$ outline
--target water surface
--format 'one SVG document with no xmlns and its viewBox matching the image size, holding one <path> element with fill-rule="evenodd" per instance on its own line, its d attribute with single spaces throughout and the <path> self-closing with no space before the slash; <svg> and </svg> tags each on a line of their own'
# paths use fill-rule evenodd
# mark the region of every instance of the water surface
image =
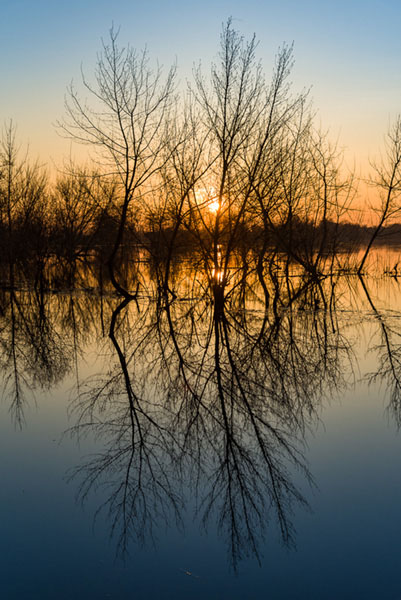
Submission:
<svg viewBox="0 0 401 600">
<path fill-rule="evenodd" d="M 141 266 L 143 278 L 137 299 L 125 302 L 93 280 L 86 287 L 48 285 L 39 290 L 23 284 L 1 292 L 1 367 L 3 394 L 1 409 L 1 597 L 12 599 L 81 598 L 219 598 L 242 599 L 269 597 L 274 599 L 401 598 L 400 563 L 401 438 L 399 433 L 401 388 L 401 310 L 398 280 L 381 269 L 363 279 L 341 273 L 315 282 L 294 271 L 289 278 L 280 273 L 263 288 L 254 273 L 244 275 L 233 269 L 223 290 L 220 276 L 181 264 L 174 273 L 175 296 L 160 293 L 150 271 Z"/>
</svg>

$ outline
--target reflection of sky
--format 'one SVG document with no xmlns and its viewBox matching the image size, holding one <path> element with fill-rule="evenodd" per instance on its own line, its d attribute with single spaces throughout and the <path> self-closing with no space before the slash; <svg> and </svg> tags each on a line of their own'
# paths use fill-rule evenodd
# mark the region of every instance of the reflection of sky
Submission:
<svg viewBox="0 0 401 600">
<path fill-rule="evenodd" d="M 372 317 L 363 327 L 353 327 L 359 319 L 349 318 L 349 312 L 340 314 L 340 325 L 360 362 L 355 377 L 357 384 L 338 394 L 331 402 L 325 401 L 317 431 L 309 435 L 306 455 L 318 489 L 313 492 L 306 486 L 301 475 L 293 473 L 310 501 L 312 513 L 296 508 L 295 520 L 297 551 L 286 550 L 282 545 L 273 518 L 263 550 L 262 567 L 253 559 L 240 563 L 237 577 L 230 571 L 225 541 L 210 526 L 207 536 L 193 520 L 192 505 L 184 513 L 185 533 L 178 532 L 172 522 L 169 529 L 158 527 L 159 542 L 155 548 L 132 546 L 126 562 L 114 559 L 114 543 L 109 541 L 110 522 L 100 517 L 92 530 L 93 515 L 107 489 L 90 498 L 84 510 L 75 501 L 76 483 L 66 481 L 63 475 L 89 453 L 103 449 L 102 441 L 84 440 L 79 448 L 67 435 L 58 443 L 62 432 L 72 423 L 67 420 L 67 405 L 73 394 L 74 376 L 47 394 L 36 391 L 37 409 L 28 411 L 26 427 L 20 432 L 12 429 L 5 401 L 0 407 L 1 492 L 0 507 L 3 518 L 0 525 L 1 581 L 0 591 L 6 600 L 67 600 L 71 598 L 104 599 L 147 598 L 256 600 L 260 598 L 310 600 L 398 598 L 400 593 L 398 572 L 400 568 L 399 540 L 400 532 L 399 503 L 401 492 L 401 441 L 392 420 L 384 414 L 383 388 L 358 383 L 359 378 L 377 365 L 377 354 L 373 352 L 365 359 L 366 346 L 377 343 L 378 321 Z M 97 362 L 91 346 L 91 355 L 85 350 L 77 369 L 83 377 L 104 367 L 102 360 Z M 399 300 L 393 293 L 398 284 L 388 278 L 380 289 L 380 297 L 392 298 L 391 310 L 399 309 Z M 368 285 L 375 302 L 374 284 L 369 280 Z M 370 311 L 367 303 L 361 301 L 362 311 Z M 340 292 L 341 304 L 345 309 L 347 301 Z"/>
<path fill-rule="evenodd" d="M 312 86 L 312 94 L 324 128 L 329 127 L 349 150 L 348 159 L 366 160 L 367 154 L 374 154 L 391 117 L 398 111 L 401 94 L 401 76 L 398 63 L 401 47 L 399 28 L 401 9 L 398 0 L 360 0 L 331 2 L 287 0 L 278 3 L 270 0 L 229 1 L 193 3 L 181 0 L 146 3 L 130 0 L 121 0 L 115 4 L 105 0 L 54 2 L 47 0 L 2 0 L 0 27 L 1 77 L 0 100 L 2 119 L 13 118 L 18 125 L 21 141 L 29 141 L 32 153 L 39 153 L 43 161 L 51 157 L 57 159 L 69 152 L 69 143 L 59 139 L 52 125 L 63 113 L 63 97 L 66 86 L 72 78 L 78 79 L 81 61 L 90 73 L 102 36 L 106 36 L 112 22 L 121 26 L 121 40 L 140 48 L 147 44 L 152 55 L 165 64 L 177 58 L 182 79 L 189 76 L 193 62 L 201 58 L 206 65 L 216 52 L 221 24 L 231 15 L 237 28 L 247 36 L 255 32 L 260 41 L 259 53 L 269 73 L 276 48 L 284 41 L 295 42 L 296 65 L 292 76 L 296 89 Z"/>
</svg>

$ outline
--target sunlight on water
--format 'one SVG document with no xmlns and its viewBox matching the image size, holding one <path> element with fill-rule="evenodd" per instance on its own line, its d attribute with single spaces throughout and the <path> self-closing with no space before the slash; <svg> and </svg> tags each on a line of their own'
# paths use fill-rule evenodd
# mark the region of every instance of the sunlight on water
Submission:
<svg viewBox="0 0 401 600">
<path fill-rule="evenodd" d="M 133 588 L 140 597 L 162 597 L 166 584 L 176 598 L 258 598 L 268 588 L 274 598 L 310 598 L 318 585 L 320 598 L 376 598 L 384 578 L 390 594 L 398 589 L 395 521 L 401 495 L 401 441 L 397 430 L 401 422 L 401 304 L 397 274 L 388 270 L 398 258 L 397 251 L 372 253 L 368 276 L 362 279 L 347 272 L 312 281 L 296 268 L 288 277 L 277 259 L 271 277 L 261 278 L 248 261 L 245 272 L 238 256 L 227 265 L 225 273 L 210 266 L 211 286 L 205 270 L 188 261 L 173 264 L 174 298 L 157 291 L 150 263 L 131 263 L 129 277 L 141 281 L 137 298 L 122 303 L 96 274 L 95 264 L 76 270 L 68 286 L 55 279 L 48 264 L 47 287 L 38 292 L 22 281 L 16 289 L 1 291 L 2 431 L 2 511 L 9 516 L 2 525 L 2 590 L 5 598 L 68 598 L 79 592 L 87 597 L 124 598 Z M 218 248 L 219 265 L 224 259 L 224 248 Z M 157 568 L 158 577 L 148 577 Z"/>
</svg>

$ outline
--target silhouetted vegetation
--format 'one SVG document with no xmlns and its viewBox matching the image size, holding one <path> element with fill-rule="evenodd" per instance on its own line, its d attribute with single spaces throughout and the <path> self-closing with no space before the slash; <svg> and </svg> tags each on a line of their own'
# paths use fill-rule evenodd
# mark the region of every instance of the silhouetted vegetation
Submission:
<svg viewBox="0 0 401 600">
<path fill-rule="evenodd" d="M 118 35 L 113 29 L 99 56 L 94 80 L 82 79 L 89 102 L 71 86 L 62 131 L 97 154 L 93 169 L 72 164 L 52 178 L 19 149 L 13 123 L 4 126 L 0 147 L 0 361 L 4 397 L 15 425 L 21 429 L 36 390 L 49 390 L 68 376 L 76 381 L 70 404 L 70 435 L 79 441 L 85 436 L 96 439 L 97 451 L 69 471 L 82 501 L 100 491 L 99 509 L 107 513 L 119 553 L 126 554 L 132 540 L 145 544 L 156 536 L 162 522 L 182 525 L 188 495 L 196 509 L 193 516 L 204 528 L 214 526 L 225 541 L 233 568 L 247 555 L 261 559 L 261 544 L 275 522 L 284 545 L 295 545 L 294 509 L 308 506 L 308 491 L 314 482 L 305 455 L 306 433 L 318 423 L 324 398 L 346 390 L 358 369 L 349 332 L 350 313 L 362 320 L 374 317 L 379 364 L 368 378 L 385 382 L 389 391 L 389 414 L 401 426 L 401 346 L 398 316 L 380 309 L 364 276 L 374 244 L 401 247 L 400 194 L 401 128 L 399 120 L 389 134 L 389 153 L 376 169 L 374 184 L 382 193 L 376 224 L 351 223 L 355 179 L 344 172 L 341 153 L 316 127 L 307 92 L 295 93 L 289 82 L 293 59 L 292 46 L 279 48 L 270 81 L 256 58 L 257 40 L 244 40 L 229 20 L 222 30 L 219 55 L 207 74 L 198 66 L 183 100 L 177 92 L 174 67 L 166 73 L 151 67 L 147 53 L 118 47 Z M 77 365 L 90 346 L 104 358 L 102 369 L 91 378 L 82 378 Z M 398 283 L 398 261 L 381 269 L 392 284 Z M 352 302 L 369 308 L 360 315 Z"/>
<path fill-rule="evenodd" d="M 248 254 L 230 265 L 225 283 L 220 272 L 194 258 L 171 262 L 170 291 L 167 295 L 151 261 L 129 264 L 124 277 L 141 281 L 141 293 L 121 302 L 94 263 L 91 271 L 85 262 L 78 263 L 73 274 L 58 270 L 51 289 L 3 289 L 0 298 L 0 356 L 5 398 L 15 424 L 23 428 L 25 414 L 37 390 L 50 389 L 71 374 L 77 381 L 71 403 L 72 437 L 96 437 L 98 450 L 70 472 L 83 501 L 98 490 L 120 553 L 125 554 L 133 541 L 145 544 L 156 537 L 161 522 L 181 524 L 188 488 L 196 501 L 198 521 L 206 528 L 217 526 L 235 569 L 243 557 L 252 555 L 260 560 L 262 538 L 270 534 L 269 524 L 277 523 L 284 543 L 291 546 L 297 537 L 291 517 L 296 506 L 308 507 L 308 490 L 293 473 L 300 472 L 307 483 L 314 485 L 304 454 L 304 435 L 318 423 L 323 399 L 344 393 L 357 369 L 349 335 L 349 307 L 357 314 L 365 300 L 366 306 L 359 319 L 373 321 L 380 337 L 372 342 L 380 360 L 372 378 L 383 380 L 390 387 L 389 410 L 399 425 L 399 331 L 397 316 L 377 308 L 366 279 L 340 274 L 321 280 L 287 262 L 285 255 L 272 257 L 263 278 Z M 79 373 L 78 357 L 95 343 L 104 360 L 104 368 L 88 380 Z"/>
<path fill-rule="evenodd" d="M 326 276 L 334 269 L 353 269 L 361 272 L 373 244 L 400 244 L 401 226 L 394 222 L 399 212 L 399 121 L 390 132 L 387 156 L 378 167 L 373 184 L 384 193 L 377 225 L 369 226 L 348 222 L 355 188 L 353 176 L 345 176 L 341 153 L 314 125 L 313 111 L 306 92 L 295 93 L 289 81 L 294 58 L 291 45 L 279 48 L 269 82 L 256 58 L 257 44 L 255 37 L 247 41 L 232 26 L 230 19 L 222 28 L 219 53 L 208 74 L 199 65 L 183 99 L 177 91 L 175 67 L 164 76 L 161 68 L 153 69 L 147 52 L 118 47 L 118 34 L 113 28 L 99 55 L 94 78 L 83 76 L 82 85 L 90 100 L 84 102 L 80 91 L 71 86 L 68 92 L 65 117 L 60 126 L 62 133 L 89 147 L 89 155 L 96 159 L 94 171 L 72 165 L 50 182 L 44 169 L 21 154 L 12 122 L 4 127 L 0 148 L 0 267 L 3 284 L 14 286 L 15 269 L 28 272 L 35 285 L 51 285 L 46 280 L 56 264 L 72 273 L 78 261 L 95 262 L 119 295 L 129 298 L 137 293 L 140 278 L 127 279 L 127 262 L 149 259 L 153 262 L 160 286 L 169 294 L 172 261 L 192 255 L 221 273 L 223 287 L 237 254 L 254 261 L 262 280 L 277 255 L 317 278 Z M 359 263 L 349 257 L 365 248 Z"/>
</svg>

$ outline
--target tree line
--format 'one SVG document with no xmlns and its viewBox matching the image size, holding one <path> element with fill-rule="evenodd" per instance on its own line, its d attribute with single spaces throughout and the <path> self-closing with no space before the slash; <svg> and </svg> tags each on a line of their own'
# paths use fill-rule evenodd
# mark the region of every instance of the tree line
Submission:
<svg viewBox="0 0 401 600">
<path fill-rule="evenodd" d="M 2 254 L 11 264 L 34 256 L 43 260 L 54 253 L 72 260 L 96 251 L 106 266 L 113 286 L 123 297 L 131 296 L 118 269 L 123 256 L 139 247 L 164 261 L 163 286 L 168 292 L 171 262 L 182 247 L 200 253 L 214 271 L 222 273 L 222 282 L 236 251 L 253 249 L 261 276 L 278 253 L 317 278 L 344 245 L 345 222 L 357 187 L 353 176 L 344 172 L 342 152 L 316 126 L 308 92 L 294 92 L 289 79 L 293 65 L 293 47 L 285 44 L 278 50 L 272 75 L 268 81 L 256 55 L 258 45 L 255 36 L 248 41 L 234 29 L 230 20 L 222 27 L 219 55 L 206 74 L 201 66 L 194 68 L 193 77 L 184 94 L 178 92 L 175 66 L 164 72 L 161 67 L 153 68 L 148 53 L 118 45 L 118 32 L 111 28 L 108 41 L 103 42 L 93 77 L 82 76 L 83 91 L 69 86 L 65 116 L 58 126 L 65 135 L 87 146 L 97 168 L 91 169 L 71 165 L 50 184 L 42 167 L 21 156 L 12 122 L 4 127 L 0 150 L 0 223 Z M 361 274 L 372 245 L 400 213 L 401 125 L 399 118 L 388 132 L 386 156 L 375 167 L 373 183 L 380 192 L 381 204 L 373 229 L 359 229 L 357 237 L 367 247 L 357 269 Z"/>
</svg>

